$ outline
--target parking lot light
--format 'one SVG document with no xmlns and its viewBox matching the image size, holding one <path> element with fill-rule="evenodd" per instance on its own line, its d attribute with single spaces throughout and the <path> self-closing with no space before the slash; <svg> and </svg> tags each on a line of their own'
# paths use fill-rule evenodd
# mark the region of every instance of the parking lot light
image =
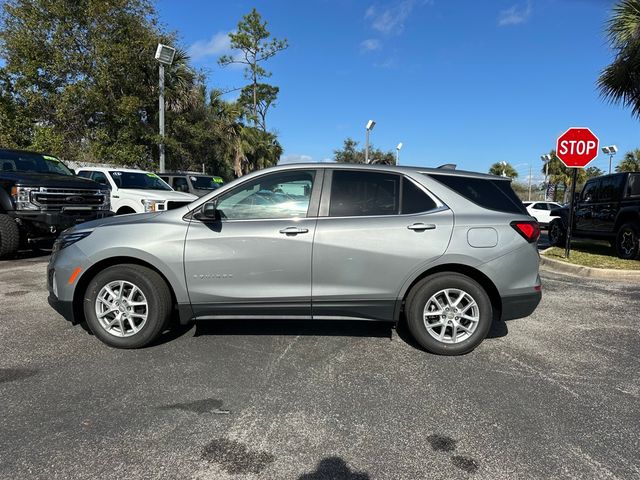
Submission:
<svg viewBox="0 0 640 480">
<path fill-rule="evenodd" d="M 548 167 L 549 163 L 551 160 L 551 155 L 549 154 L 545 154 L 540 156 L 541 160 L 545 163 L 545 178 L 544 182 L 545 190 L 545 195 L 544 200 L 548 200 L 547 196 L 548 184 L 547 186 L 548 178 Z"/>
<path fill-rule="evenodd" d="M 165 172 L 165 152 L 164 137 L 165 133 L 164 124 L 165 111 L 164 92 L 164 66 L 172 64 L 175 56 L 176 50 L 175 48 L 165 45 L 159 43 L 154 57 L 159 63 L 159 132 L 161 139 L 159 146 L 159 166 L 160 172 Z"/>
<path fill-rule="evenodd" d="M 403 145 L 403 144 L 401 141 L 396 147 L 396 165 L 399 165 L 399 161 L 400 151 Z"/>
<path fill-rule="evenodd" d="M 619 148 L 615 145 L 612 145 L 608 146 L 602 147 L 602 152 L 609 156 L 609 174 L 611 174 L 612 163 L 612 159 L 615 154 L 617 153 L 618 149 Z"/>
<path fill-rule="evenodd" d="M 369 133 L 374 127 L 376 123 L 374 120 L 369 120 L 366 125 L 366 133 L 365 154 L 365 164 L 369 164 Z"/>
</svg>

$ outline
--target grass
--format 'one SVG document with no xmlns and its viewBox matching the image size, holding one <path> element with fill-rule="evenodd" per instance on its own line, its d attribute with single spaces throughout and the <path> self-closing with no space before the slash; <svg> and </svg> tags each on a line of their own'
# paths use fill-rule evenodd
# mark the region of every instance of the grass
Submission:
<svg viewBox="0 0 640 480">
<path fill-rule="evenodd" d="M 545 256 L 551 259 L 564 261 L 572 264 L 598 268 L 629 270 L 640 270 L 640 261 L 636 260 L 626 260 L 618 258 L 613 247 L 610 246 L 608 242 L 573 240 L 571 248 L 570 257 L 568 260 L 564 258 L 564 248 L 554 247 L 544 253 Z"/>
</svg>

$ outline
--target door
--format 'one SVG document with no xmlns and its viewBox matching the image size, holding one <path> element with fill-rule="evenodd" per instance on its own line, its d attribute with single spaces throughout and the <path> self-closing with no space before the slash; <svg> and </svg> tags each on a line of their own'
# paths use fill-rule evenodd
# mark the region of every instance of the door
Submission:
<svg viewBox="0 0 640 480">
<path fill-rule="evenodd" d="M 593 231 L 603 233 L 609 233 L 614 231 L 615 227 L 616 216 L 621 198 L 623 186 L 622 184 L 625 179 L 624 174 L 615 174 L 613 175 L 605 176 L 600 179 L 600 186 L 597 201 L 593 207 Z"/>
<path fill-rule="evenodd" d="M 327 171 L 314 243 L 313 258 L 312 302 L 314 318 L 362 318 L 382 320 L 392 320 L 399 290 L 412 272 L 443 254 L 451 236 L 453 225 L 453 213 L 429 195 L 424 188 L 406 177 L 393 173 L 335 169 L 331 175 Z"/>
<path fill-rule="evenodd" d="M 184 261 L 186 280 L 194 313 L 201 317 L 276 317 L 308 318 L 311 314 L 311 253 L 317 218 L 318 202 L 322 180 L 322 171 L 306 170 L 289 170 L 266 174 L 246 181 L 230 191 L 212 199 L 221 217 L 219 221 L 206 223 L 192 219 L 187 232 Z"/>
<path fill-rule="evenodd" d="M 585 231 L 589 232 L 593 230 L 594 226 L 594 210 L 598 195 L 600 180 L 592 180 L 587 182 L 580 195 L 578 203 L 575 210 L 575 229 L 578 231 Z"/>
</svg>

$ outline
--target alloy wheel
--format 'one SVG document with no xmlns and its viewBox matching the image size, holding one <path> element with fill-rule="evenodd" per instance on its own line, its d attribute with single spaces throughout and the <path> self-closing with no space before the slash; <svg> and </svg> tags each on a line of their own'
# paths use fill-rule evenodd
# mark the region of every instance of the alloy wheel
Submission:
<svg viewBox="0 0 640 480">
<path fill-rule="evenodd" d="M 100 326 L 108 333 L 116 337 L 129 337 L 138 333 L 146 325 L 148 313 L 148 302 L 141 289 L 131 282 L 118 280 L 110 282 L 102 287 L 97 296 L 95 303 L 95 313 Z"/>
<path fill-rule="evenodd" d="M 424 307 L 424 324 L 428 333 L 439 342 L 451 344 L 460 343 L 472 336 L 478 325 L 480 318 L 480 312 L 476 300 L 468 293 L 459 289 L 450 288 L 441 290 L 429 298 Z"/>
</svg>

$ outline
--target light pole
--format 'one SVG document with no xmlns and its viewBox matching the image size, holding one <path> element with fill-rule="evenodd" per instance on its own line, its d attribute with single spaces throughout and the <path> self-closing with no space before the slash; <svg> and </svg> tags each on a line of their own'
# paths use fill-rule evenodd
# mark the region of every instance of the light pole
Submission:
<svg viewBox="0 0 640 480">
<path fill-rule="evenodd" d="M 366 125 L 366 132 L 365 153 L 365 164 L 369 164 L 369 133 L 374 127 L 376 123 L 374 120 L 369 120 Z"/>
<path fill-rule="evenodd" d="M 161 139 L 159 145 L 159 166 L 160 172 L 165 172 L 165 147 L 164 143 L 165 129 L 165 113 L 164 90 L 164 67 L 172 64 L 175 55 L 176 49 L 159 43 L 154 57 L 159 63 L 159 132 Z"/>
<path fill-rule="evenodd" d="M 403 144 L 401 141 L 396 147 L 396 166 L 400 164 L 399 163 L 400 151 L 403 145 Z"/>
<path fill-rule="evenodd" d="M 609 146 L 602 147 L 603 154 L 604 153 L 608 155 L 609 155 L 609 174 L 611 174 L 612 163 L 612 159 L 615 154 L 617 153 L 618 149 L 616 145 L 611 145 Z"/>
<path fill-rule="evenodd" d="M 501 161 L 500 164 L 502 167 L 502 177 L 506 177 L 506 173 L 505 168 L 506 170 L 507 162 L 505 161 Z"/>
<path fill-rule="evenodd" d="M 548 179 L 548 165 L 551 160 L 551 155 L 549 154 L 545 154 L 540 156 L 541 160 L 545 163 L 545 177 L 544 184 L 545 192 L 544 197 L 545 201 L 548 200 L 548 183 L 547 185 Z"/>
</svg>

